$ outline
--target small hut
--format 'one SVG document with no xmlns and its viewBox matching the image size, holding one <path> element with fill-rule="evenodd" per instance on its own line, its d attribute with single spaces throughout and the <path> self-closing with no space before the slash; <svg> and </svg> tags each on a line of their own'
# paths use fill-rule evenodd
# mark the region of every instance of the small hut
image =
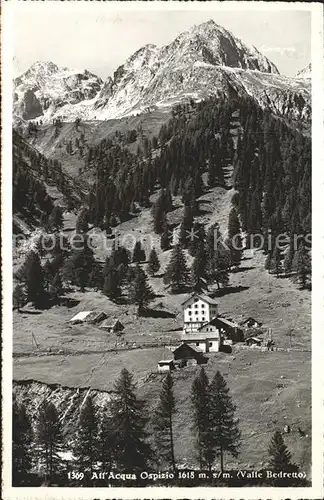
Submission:
<svg viewBox="0 0 324 500">
<path fill-rule="evenodd" d="M 105 330 L 109 333 L 115 333 L 123 331 L 125 327 L 124 326 L 118 319 L 107 319 L 98 327 Z"/>
</svg>

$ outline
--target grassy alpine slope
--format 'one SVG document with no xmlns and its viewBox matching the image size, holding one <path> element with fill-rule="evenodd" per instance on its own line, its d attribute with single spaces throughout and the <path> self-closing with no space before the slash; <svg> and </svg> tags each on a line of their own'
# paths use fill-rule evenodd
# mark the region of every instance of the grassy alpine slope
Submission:
<svg viewBox="0 0 324 500">
<path fill-rule="evenodd" d="M 60 304 L 41 311 L 27 305 L 21 312 L 14 311 L 13 362 L 14 381 L 34 381 L 77 388 L 84 387 L 110 392 L 121 369 L 126 367 L 133 372 L 138 385 L 138 392 L 153 409 L 161 386 L 162 376 L 156 373 L 158 360 L 171 358 L 168 346 L 179 344 L 182 321 L 181 303 L 186 294 L 171 295 L 163 282 L 163 273 L 169 261 L 171 250 L 161 252 L 158 236 L 154 233 L 151 209 L 143 207 L 136 215 L 117 225 L 114 230 L 120 240 L 141 239 L 148 258 L 149 242 L 154 243 L 162 267 L 156 277 L 148 277 L 156 299 L 149 305 L 152 312 L 149 317 L 136 317 L 135 306 L 114 303 L 100 292 L 88 287 L 81 293 L 76 285 L 68 287 Z M 289 424 L 292 430 L 286 439 L 295 461 L 309 473 L 310 453 L 311 359 L 311 323 L 310 292 L 300 289 L 288 279 L 278 278 L 264 269 L 265 257 L 261 251 L 245 251 L 239 270 L 230 274 L 229 288 L 218 294 L 219 313 L 238 322 L 252 315 L 267 328 L 271 328 L 276 346 L 281 350 L 263 353 L 259 349 L 235 347 L 232 354 L 218 353 L 210 356 L 206 372 L 211 377 L 217 369 L 226 377 L 238 410 L 242 434 L 242 449 L 239 461 L 230 461 L 229 465 L 244 467 L 262 467 L 266 460 L 268 443 L 273 432 Z M 79 172 L 83 167 L 83 158 L 78 154 L 66 154 L 66 144 L 81 134 L 73 124 L 63 124 L 59 137 L 55 139 L 52 125 L 41 126 L 36 136 L 28 139 L 45 154 L 62 162 L 62 169 L 86 184 L 96 172 Z M 175 423 L 176 454 L 180 464 L 193 465 L 193 445 L 190 435 L 190 409 L 189 392 L 192 381 L 199 368 L 187 367 L 174 374 L 178 410 Z M 227 185 L 207 188 L 199 198 L 200 212 L 197 219 L 207 227 L 217 221 L 223 233 L 226 229 L 234 190 L 231 186 L 232 164 L 228 161 L 224 169 L 228 179 Z M 96 144 L 107 135 L 140 127 L 148 136 L 155 135 L 166 117 L 154 112 L 148 115 L 119 121 L 80 124 L 89 145 Z M 78 311 L 103 310 L 112 318 L 117 318 L 126 326 L 123 335 L 107 334 L 94 325 L 70 325 L 69 321 Z M 173 209 L 168 215 L 168 221 L 174 226 L 179 225 L 183 218 L 184 206 L 179 194 L 173 197 Z M 75 229 L 77 211 L 66 210 L 64 214 L 64 230 L 70 235 Z M 235 148 L 241 123 L 233 113 L 229 128 Z M 108 251 L 99 247 L 95 252 L 95 259 L 103 263 Z M 22 257 L 17 251 L 14 256 L 14 266 L 21 265 Z M 135 151 L 140 142 L 138 138 L 127 147 Z M 298 426 L 309 436 L 301 437 L 298 432 Z M 156 192 L 150 196 L 150 202 L 155 202 Z M 188 265 L 193 259 L 187 253 Z"/>
</svg>

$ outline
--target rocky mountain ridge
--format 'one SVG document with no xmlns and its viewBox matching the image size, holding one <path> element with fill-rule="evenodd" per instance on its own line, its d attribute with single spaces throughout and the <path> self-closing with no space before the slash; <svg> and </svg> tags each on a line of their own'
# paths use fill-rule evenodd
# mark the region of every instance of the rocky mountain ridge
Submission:
<svg viewBox="0 0 324 500">
<path fill-rule="evenodd" d="M 312 72 L 311 63 L 310 63 L 304 67 L 304 68 L 297 72 L 296 77 L 297 78 L 304 78 L 311 79 L 312 75 Z"/>
<path fill-rule="evenodd" d="M 269 108 L 271 112 L 293 119 L 309 120 L 311 111 L 310 106 L 310 80 L 302 75 L 297 78 L 291 78 L 279 75 L 277 67 L 255 48 L 248 46 L 212 20 L 194 27 L 178 36 L 170 44 L 160 47 L 153 45 L 145 45 L 128 58 L 105 82 L 88 71 L 81 72 L 60 68 L 52 63 L 36 63 L 25 73 L 14 81 L 14 114 L 21 119 L 41 119 L 45 122 L 49 122 L 55 118 L 60 118 L 64 121 L 73 121 L 79 117 L 85 120 L 104 120 L 142 113 L 158 108 L 170 107 L 174 104 L 188 99 L 201 100 L 210 95 L 235 95 L 241 97 L 247 94 L 254 97 L 260 106 Z"/>
</svg>

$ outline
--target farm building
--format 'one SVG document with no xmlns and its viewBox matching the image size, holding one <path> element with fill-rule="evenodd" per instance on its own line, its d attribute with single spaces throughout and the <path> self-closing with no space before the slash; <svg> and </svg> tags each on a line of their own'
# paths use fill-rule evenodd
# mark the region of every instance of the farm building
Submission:
<svg viewBox="0 0 324 500">
<path fill-rule="evenodd" d="M 114 320 L 108 319 L 107 319 L 98 327 L 105 330 L 110 333 L 114 333 L 122 331 L 125 328 L 123 324 L 117 319 L 112 319 Z"/>
<path fill-rule="evenodd" d="M 181 337 L 182 342 L 187 343 L 193 345 L 200 350 L 205 353 L 212 352 L 217 352 L 220 350 L 221 342 L 221 338 L 218 332 L 214 331 L 213 333 L 203 331 L 199 331 L 196 333 L 191 333 L 183 334 Z"/>
<path fill-rule="evenodd" d="M 88 323 L 96 324 L 101 322 L 105 320 L 107 318 L 107 314 L 105 312 L 101 311 L 94 311 L 87 316 L 85 321 Z"/>
<path fill-rule="evenodd" d="M 256 320 L 252 317 L 250 317 L 245 320 L 246 321 L 241 322 L 241 326 L 247 328 L 259 328 L 262 326 L 262 322 L 260 322 Z"/>
<path fill-rule="evenodd" d="M 194 293 L 183 302 L 182 304 L 184 319 L 184 324 L 183 329 L 184 333 L 194 333 L 198 331 L 200 327 L 209 322 L 218 315 L 218 303 L 214 300 L 204 294 Z"/>
<path fill-rule="evenodd" d="M 246 344 L 249 346 L 256 346 L 261 347 L 263 343 L 263 338 L 257 337 L 250 337 L 246 339 Z"/>
<path fill-rule="evenodd" d="M 158 362 L 158 371 L 161 372 L 169 372 L 175 368 L 173 359 L 169 359 L 171 360 L 162 360 Z"/>
<path fill-rule="evenodd" d="M 243 331 L 241 327 L 237 324 L 219 316 L 214 318 L 208 323 L 204 325 L 199 328 L 199 333 L 204 334 L 209 338 L 219 336 L 219 343 L 223 342 L 226 343 L 239 342 L 244 340 Z"/>
<path fill-rule="evenodd" d="M 70 323 L 77 324 L 84 323 L 89 316 L 90 315 L 94 312 L 92 311 L 80 311 L 80 312 L 70 319 Z"/>
<path fill-rule="evenodd" d="M 197 347 L 184 342 L 182 344 L 173 350 L 174 360 L 185 360 L 188 364 L 188 360 L 195 360 L 197 365 L 198 364 L 204 364 L 208 361 L 207 360 L 203 355 L 203 351 Z"/>
</svg>

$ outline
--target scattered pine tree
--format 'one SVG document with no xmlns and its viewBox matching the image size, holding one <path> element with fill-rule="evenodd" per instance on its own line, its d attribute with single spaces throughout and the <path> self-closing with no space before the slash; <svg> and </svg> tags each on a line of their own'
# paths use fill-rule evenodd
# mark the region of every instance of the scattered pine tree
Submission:
<svg viewBox="0 0 324 500">
<path fill-rule="evenodd" d="M 157 453 L 163 461 L 172 467 L 173 471 L 176 471 L 176 464 L 174 450 L 173 423 L 173 419 L 176 409 L 175 400 L 173 390 L 173 380 L 170 373 L 168 373 L 163 382 L 158 405 L 155 411 L 153 419 L 154 437 L 155 440 Z"/>
<path fill-rule="evenodd" d="M 145 262 L 144 261 L 146 260 L 146 257 L 144 249 L 143 249 L 140 241 L 136 241 L 134 248 L 133 255 L 133 263 Z"/>
<path fill-rule="evenodd" d="M 98 444 L 98 458 L 101 464 L 102 470 L 111 470 L 113 465 L 115 452 L 115 444 L 116 440 L 112 418 L 104 411 L 102 418 L 99 425 Z"/>
<path fill-rule="evenodd" d="M 170 285 L 171 293 L 180 293 L 184 291 L 190 283 L 190 279 L 189 270 L 187 266 L 185 254 L 180 245 L 176 245 L 173 250 L 171 256 L 169 263 L 166 270 L 165 275 L 164 282 Z"/>
<path fill-rule="evenodd" d="M 58 205 L 55 205 L 49 217 L 49 225 L 52 230 L 58 231 L 63 228 L 63 212 L 62 208 Z"/>
<path fill-rule="evenodd" d="M 135 271 L 135 275 L 134 280 L 130 287 L 129 295 L 130 301 L 138 306 L 138 314 L 141 315 L 154 296 L 154 294 L 149 284 L 147 275 L 143 269 L 137 264 Z"/>
<path fill-rule="evenodd" d="M 77 466 L 83 472 L 90 474 L 89 479 L 91 478 L 93 472 L 96 468 L 98 457 L 98 422 L 95 411 L 95 408 L 91 397 L 88 395 L 85 401 L 81 408 L 74 446 L 74 455 Z"/>
<path fill-rule="evenodd" d="M 193 407 L 193 429 L 196 437 L 195 444 L 198 454 L 200 470 L 206 467 L 211 471 L 215 456 L 215 452 L 213 446 L 213 439 L 209 407 L 210 403 L 209 381 L 204 369 L 202 367 L 199 375 L 197 375 L 193 382 L 191 390 L 191 399 Z"/>
<path fill-rule="evenodd" d="M 25 294 L 23 288 L 20 284 L 17 284 L 14 289 L 13 292 L 13 307 L 17 309 L 18 311 L 18 313 L 23 305 L 24 305 L 25 301 Z"/>
<path fill-rule="evenodd" d="M 293 266 L 296 271 L 296 276 L 299 283 L 302 289 L 303 289 L 310 285 L 311 279 L 311 260 L 309 252 L 306 247 L 303 241 L 299 246 L 294 259 Z"/>
<path fill-rule="evenodd" d="M 298 471 L 298 467 L 293 463 L 291 461 L 292 456 L 285 443 L 281 433 L 277 430 L 272 437 L 269 447 L 268 451 L 270 456 L 270 470 L 277 473 L 290 473 Z M 290 477 L 289 479 L 283 478 L 275 478 L 270 481 L 276 486 L 291 486 L 294 482 Z"/>
<path fill-rule="evenodd" d="M 165 223 L 164 222 L 163 229 L 163 233 L 162 231 L 160 242 L 162 252 L 163 251 L 165 251 L 171 248 L 172 241 L 172 237 L 170 235 L 170 230 L 167 224 Z"/>
<path fill-rule="evenodd" d="M 241 261 L 242 255 L 242 251 L 243 247 L 242 243 L 241 226 L 237 212 L 235 208 L 232 208 L 229 215 L 228 227 L 228 231 L 226 243 L 230 251 L 231 259 L 231 265 L 238 267 Z"/>
<path fill-rule="evenodd" d="M 157 253 L 154 247 L 153 247 L 150 253 L 149 257 L 147 270 L 149 275 L 153 276 L 158 272 L 160 268 L 160 264 Z"/>
<path fill-rule="evenodd" d="M 32 303 L 36 306 L 41 306 L 44 302 L 44 277 L 42 267 L 40 261 L 39 255 L 34 251 L 30 251 L 27 256 L 25 261 L 22 267 L 19 271 L 19 278 L 24 282 L 26 286 L 27 296 L 27 301 Z"/>
<path fill-rule="evenodd" d="M 270 267 L 271 265 L 270 270 L 278 277 L 282 269 L 281 262 L 281 253 L 280 248 L 276 247 L 273 252 Z"/>
<path fill-rule="evenodd" d="M 62 466 L 59 454 L 62 450 L 63 445 L 62 426 L 57 410 L 54 404 L 45 400 L 44 400 L 38 409 L 37 424 L 37 436 L 38 452 L 40 461 L 45 467 L 45 480 L 51 483 L 56 475 L 58 474 Z"/>
<path fill-rule="evenodd" d="M 116 270 L 109 270 L 105 276 L 104 278 L 103 287 L 103 293 L 113 301 L 119 299 L 121 295 L 120 281 L 118 271 Z"/>
<path fill-rule="evenodd" d="M 116 452 L 115 459 L 117 469 L 135 473 L 138 471 L 146 470 L 151 457 L 151 452 L 150 447 L 146 440 L 148 436 L 146 431 L 147 419 L 145 405 L 143 401 L 137 399 L 135 392 L 135 386 L 132 375 L 125 367 L 114 385 L 114 390 L 116 397 L 111 404 L 111 415 L 114 428 L 114 433 L 116 437 L 115 448 Z"/>
<path fill-rule="evenodd" d="M 220 458 L 220 466 L 222 473 L 224 470 L 224 454 L 229 453 L 235 458 L 239 455 L 240 439 L 240 432 L 238 426 L 238 421 L 235 416 L 236 407 L 232 402 L 226 382 L 218 370 L 217 371 L 209 386 L 210 413 L 212 434 L 213 436 L 213 446 L 216 456 Z"/>
<path fill-rule="evenodd" d="M 14 399 L 12 410 L 12 474 L 13 486 L 21 486 L 27 481 L 28 475 L 32 465 L 31 447 L 32 441 L 32 428 L 30 419 L 23 404 L 19 405 L 17 403 Z"/>
</svg>

